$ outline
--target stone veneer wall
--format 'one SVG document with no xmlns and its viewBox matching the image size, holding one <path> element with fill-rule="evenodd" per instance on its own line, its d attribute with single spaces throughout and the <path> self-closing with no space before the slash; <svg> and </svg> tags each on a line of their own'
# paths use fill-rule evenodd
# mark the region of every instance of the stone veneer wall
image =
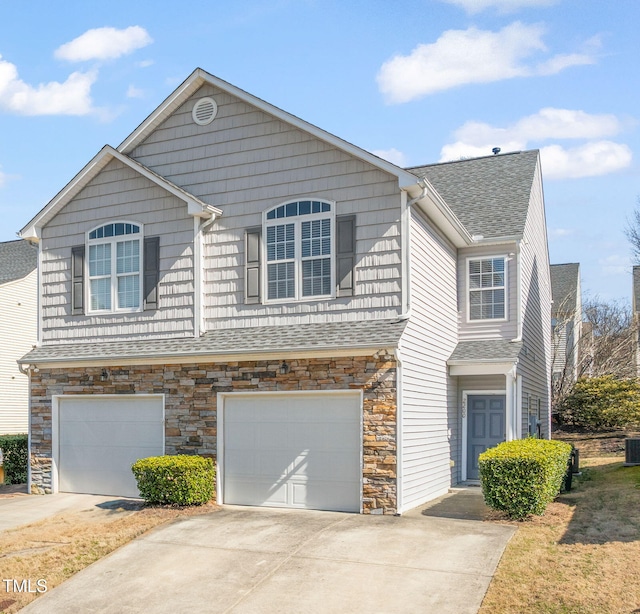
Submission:
<svg viewBox="0 0 640 614">
<path fill-rule="evenodd" d="M 31 375 L 31 492 L 51 493 L 51 457 L 52 451 L 51 404 L 53 395 L 96 394 L 165 394 L 165 444 L 167 454 L 187 453 L 215 457 L 217 428 L 216 413 L 216 392 L 251 391 L 325 390 L 362 389 L 364 402 L 363 431 L 363 508 L 365 513 L 395 513 L 397 505 L 396 468 L 396 363 L 392 355 L 381 353 L 368 357 L 358 357 L 286 360 L 291 370 L 286 374 L 279 373 L 282 360 L 114 367 L 108 367 L 108 381 L 101 381 L 102 367 L 52 369 L 43 366 Z"/>
</svg>

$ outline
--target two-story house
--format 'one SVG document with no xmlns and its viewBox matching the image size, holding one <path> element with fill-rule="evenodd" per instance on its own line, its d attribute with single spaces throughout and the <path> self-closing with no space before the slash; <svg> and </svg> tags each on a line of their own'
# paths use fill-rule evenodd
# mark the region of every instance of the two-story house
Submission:
<svg viewBox="0 0 640 614">
<path fill-rule="evenodd" d="M 135 458 L 164 453 L 206 454 L 216 458 L 219 503 L 398 514 L 446 492 L 452 484 L 477 478 L 477 454 L 488 446 L 527 434 L 529 411 L 536 411 L 548 436 L 550 352 L 550 286 L 540 162 L 536 150 L 411 169 L 401 169 L 197 68 L 117 149 L 106 145 L 20 233 L 40 246 L 40 344 L 20 361 L 31 375 L 31 492 L 63 491 L 137 495 L 129 467 Z"/>
<path fill-rule="evenodd" d="M 0 319 L 0 435 L 28 433 L 29 384 L 27 376 L 20 372 L 17 361 L 37 343 L 37 260 L 38 250 L 27 241 L 15 240 L 0 243 L 0 308 L 2 315 Z"/>
</svg>

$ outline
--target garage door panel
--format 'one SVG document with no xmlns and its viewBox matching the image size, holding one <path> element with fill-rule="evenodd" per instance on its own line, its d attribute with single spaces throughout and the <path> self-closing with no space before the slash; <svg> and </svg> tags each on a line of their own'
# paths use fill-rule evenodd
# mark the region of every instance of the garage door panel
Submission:
<svg viewBox="0 0 640 614">
<path fill-rule="evenodd" d="M 131 465 L 140 458 L 164 454 L 164 425 L 162 396 L 142 397 L 113 395 L 113 397 L 83 398 L 64 398 L 59 400 L 58 419 L 58 445 L 59 491 L 126 496 L 139 496 L 136 482 L 131 470 Z"/>
<path fill-rule="evenodd" d="M 361 408 L 359 395 L 319 394 L 300 395 L 283 393 L 282 395 L 227 396 L 224 405 L 224 458 L 223 483 L 225 503 L 349 511 L 360 511 L 361 471 L 360 459 L 361 437 Z"/>
</svg>

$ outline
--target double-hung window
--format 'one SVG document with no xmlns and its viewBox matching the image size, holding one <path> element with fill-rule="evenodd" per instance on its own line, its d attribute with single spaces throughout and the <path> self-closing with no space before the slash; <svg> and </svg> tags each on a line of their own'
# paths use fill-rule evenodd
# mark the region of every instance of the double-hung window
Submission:
<svg viewBox="0 0 640 614">
<path fill-rule="evenodd" d="M 141 309 L 142 281 L 141 271 L 142 257 L 142 227 L 138 224 L 126 222 L 115 222 L 98 227 L 89 232 L 88 243 L 89 312 L 137 311 Z"/>
<path fill-rule="evenodd" d="M 292 300 L 319 297 L 329 297 L 333 294 L 335 249 L 334 245 L 334 213 L 332 203 L 325 201 L 303 200 L 283 204 L 266 212 L 265 219 L 266 280 L 267 300 Z"/>
<path fill-rule="evenodd" d="M 506 319 L 506 257 L 490 257 L 492 258 L 468 259 L 469 320 Z"/>
</svg>

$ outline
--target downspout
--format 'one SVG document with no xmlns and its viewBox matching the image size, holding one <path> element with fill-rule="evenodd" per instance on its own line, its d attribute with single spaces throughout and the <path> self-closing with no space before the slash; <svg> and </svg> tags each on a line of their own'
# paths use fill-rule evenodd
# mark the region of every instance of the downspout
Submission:
<svg viewBox="0 0 640 614">
<path fill-rule="evenodd" d="M 423 190 L 420 195 L 408 201 L 407 200 L 407 191 L 401 190 L 401 214 L 402 268 L 402 280 L 403 278 L 401 303 L 402 305 L 402 311 L 398 318 L 401 321 L 409 318 L 411 313 L 411 288 L 410 281 L 411 271 L 410 267 L 411 217 L 411 206 L 427 196 L 428 190 L 426 183 L 420 180 L 419 184 Z"/>
<path fill-rule="evenodd" d="M 201 325 L 202 295 L 202 279 L 201 271 L 202 267 L 201 258 L 201 224 L 198 217 L 194 217 L 194 257 L 193 255 L 194 267 L 194 331 L 193 335 L 197 340 L 200 336 L 202 327 Z"/>
<path fill-rule="evenodd" d="M 521 241 L 516 241 L 516 251 L 515 255 L 516 265 L 516 323 L 517 328 L 516 333 L 517 337 L 511 340 L 514 342 L 522 341 L 523 325 L 522 302 L 522 274 L 521 251 Z"/>
<path fill-rule="evenodd" d="M 517 433 L 517 386 L 517 362 L 506 374 L 506 406 L 505 410 L 506 416 L 506 441 L 511 441 L 518 438 Z"/>
<path fill-rule="evenodd" d="M 516 369 L 516 434 L 516 439 L 522 439 L 523 435 L 522 394 L 522 388 L 523 380 L 521 376 L 517 373 L 517 366 Z"/>
</svg>

